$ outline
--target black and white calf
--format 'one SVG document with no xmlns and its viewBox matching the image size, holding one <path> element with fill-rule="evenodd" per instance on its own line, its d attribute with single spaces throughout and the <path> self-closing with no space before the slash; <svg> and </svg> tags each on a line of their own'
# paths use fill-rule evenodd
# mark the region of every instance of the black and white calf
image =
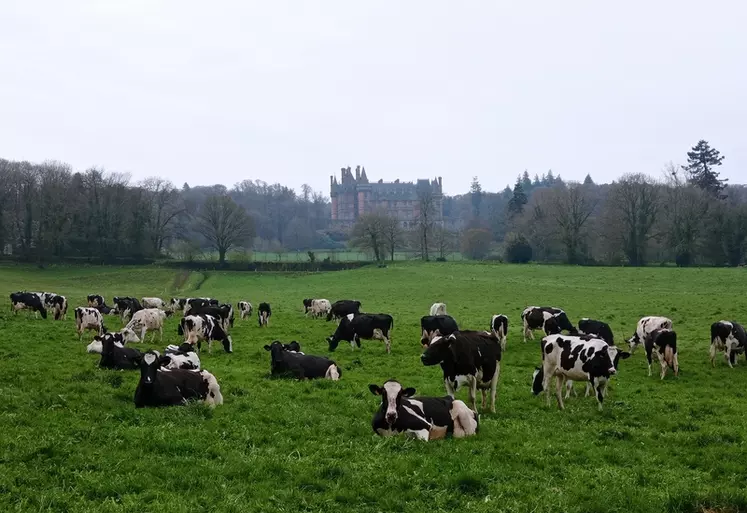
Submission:
<svg viewBox="0 0 747 513">
<path fill-rule="evenodd" d="M 10 294 L 11 308 L 14 314 L 17 314 L 18 310 L 27 309 L 34 311 L 35 315 L 40 314 L 43 319 L 47 319 L 47 311 L 41 299 L 36 294 L 27 292 L 16 292 Z"/>
<path fill-rule="evenodd" d="M 77 307 L 74 311 L 77 332 L 81 340 L 84 330 L 89 330 L 96 331 L 99 336 L 102 336 L 105 331 L 102 314 L 95 308 L 89 307 Z"/>
<path fill-rule="evenodd" d="M 578 323 L 578 333 L 582 335 L 593 335 L 598 338 L 600 338 L 610 345 L 614 345 L 614 337 L 611 328 L 607 323 L 601 321 L 583 318 Z"/>
<path fill-rule="evenodd" d="M 724 356 L 726 361 L 732 369 L 737 362 L 737 354 L 745 354 L 745 349 L 747 345 L 747 336 L 742 325 L 733 321 L 726 321 L 722 320 L 711 325 L 711 334 L 710 357 L 711 363 L 715 368 L 715 359 L 717 351 L 724 351 Z"/>
<path fill-rule="evenodd" d="M 211 352 L 213 340 L 222 342 L 225 352 L 232 353 L 232 339 L 225 331 L 220 320 L 210 315 L 200 315 L 194 316 L 190 315 L 181 319 L 180 324 L 185 337 L 185 341 L 193 345 L 197 343 L 198 351 L 201 349 L 201 342 L 205 339 L 208 343 L 208 350 Z"/>
<path fill-rule="evenodd" d="M 214 375 L 205 370 L 167 369 L 162 369 L 160 353 L 149 351 L 143 355 L 140 365 L 141 375 L 134 396 L 134 403 L 137 408 L 149 406 L 154 407 L 183 405 L 192 399 L 202 400 L 211 407 L 223 403 L 223 399 L 219 385 Z"/>
<path fill-rule="evenodd" d="M 239 301 L 237 304 L 238 310 L 240 314 L 240 319 L 244 319 L 251 316 L 253 312 L 253 307 L 251 303 L 247 301 Z"/>
<path fill-rule="evenodd" d="M 390 332 L 393 327 L 393 318 L 387 314 L 364 314 L 354 315 L 352 313 L 342 319 L 334 334 L 327 338 L 330 351 L 334 351 L 338 346 L 340 341 L 346 341 L 350 342 L 353 349 L 357 346 L 361 348 L 360 339 L 373 340 L 382 340 L 385 344 L 387 353 L 391 353 L 391 347 Z"/>
<path fill-rule="evenodd" d="M 200 360 L 192 345 L 186 342 L 178 346 L 172 345 L 167 346 L 164 355 L 160 357 L 160 363 L 162 368 L 169 369 L 179 369 L 200 370 Z"/>
<path fill-rule="evenodd" d="M 265 326 L 266 328 L 269 324 L 269 319 L 272 314 L 270 304 L 265 302 L 261 302 L 258 307 L 258 321 L 260 327 Z"/>
<path fill-rule="evenodd" d="M 329 313 L 327 314 L 326 321 L 329 321 L 333 319 L 341 319 L 351 314 L 358 315 L 360 312 L 361 302 L 353 300 L 339 300 L 332 304 Z"/>
<path fill-rule="evenodd" d="M 421 317 L 421 328 L 422 332 L 421 341 L 421 345 L 425 346 L 429 345 L 431 340 L 437 336 L 448 336 L 455 332 L 459 329 L 456 321 L 449 315 L 430 315 Z"/>
<path fill-rule="evenodd" d="M 446 303 L 435 303 L 430 307 L 429 314 L 430 316 L 447 315 L 446 307 Z"/>
<path fill-rule="evenodd" d="M 490 327 L 490 331 L 496 334 L 497 338 L 500 340 L 502 351 L 505 351 L 507 339 L 508 328 L 509 324 L 508 317 L 505 315 L 500 314 L 498 315 L 493 315 L 491 319 Z"/>
<path fill-rule="evenodd" d="M 552 333 L 557 330 L 558 334 L 562 330 L 568 331 L 572 335 L 576 335 L 577 331 L 568 318 L 565 312 L 561 309 L 553 307 L 544 307 L 530 306 L 523 311 L 521 315 L 523 326 L 523 340 L 525 343 L 528 335 L 534 340 L 533 330 L 543 329 L 546 334 Z M 555 328 L 553 329 L 546 325 L 551 320 L 549 324 Z"/>
<path fill-rule="evenodd" d="M 609 378 L 617 372 L 619 360 L 628 358 L 630 354 L 607 344 L 604 340 L 598 339 L 587 340 L 583 337 L 559 335 L 549 335 L 541 341 L 543 366 L 534 370 L 532 390 L 536 396 L 545 390 L 548 407 L 550 403 L 550 381 L 554 376 L 556 380 L 556 396 L 559 409 L 564 409 L 562 389 L 566 380 L 581 381 L 588 381 L 595 391 L 600 411 L 602 408 Z"/>
<path fill-rule="evenodd" d="M 102 346 L 101 358 L 98 367 L 121 370 L 129 370 L 139 368 L 142 357 L 142 353 L 136 349 L 125 347 L 120 343 L 115 341 L 114 337 L 105 335 L 100 337 Z"/>
<path fill-rule="evenodd" d="M 300 346 L 296 341 L 286 345 L 278 341 L 274 341 L 269 345 L 265 345 L 264 350 L 271 352 L 271 375 L 291 375 L 298 379 L 309 379 L 322 378 L 336 381 L 340 379 L 342 372 L 338 365 L 332 360 L 325 357 L 304 354 L 296 350 L 300 350 Z"/>
<path fill-rule="evenodd" d="M 425 441 L 445 438 L 449 433 L 456 439 L 477 434 L 479 425 L 478 414 L 469 409 L 465 403 L 452 397 L 413 397 L 416 391 L 414 388 L 403 388 L 401 384 L 394 380 L 389 380 L 381 387 L 374 384 L 368 385 L 371 393 L 382 397 L 381 406 L 372 419 L 372 428 L 379 436 L 392 436 L 403 432 L 416 438 Z"/>
<path fill-rule="evenodd" d="M 479 388 L 482 393 L 482 408 L 486 408 L 486 392 L 490 389 L 490 411 L 494 413 L 496 409 L 496 398 L 497 386 L 500 375 L 500 364 L 502 357 L 502 352 L 500 342 L 496 335 L 490 332 L 460 331 L 447 336 L 437 337 L 433 339 L 428 347 L 421 356 L 422 363 L 426 366 L 441 365 L 445 387 L 448 394 L 453 398 L 460 384 L 466 383 L 469 388 L 469 399 L 471 408 L 476 412 L 476 393 Z"/>
</svg>

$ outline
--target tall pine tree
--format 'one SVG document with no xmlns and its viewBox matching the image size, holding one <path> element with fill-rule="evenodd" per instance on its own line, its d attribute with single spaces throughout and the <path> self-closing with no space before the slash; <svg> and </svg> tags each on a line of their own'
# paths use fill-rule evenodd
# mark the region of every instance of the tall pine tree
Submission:
<svg viewBox="0 0 747 513">
<path fill-rule="evenodd" d="M 531 191 L 532 187 L 532 182 L 530 178 L 527 170 L 525 170 L 521 178 L 524 191 L 527 192 Z"/>
<path fill-rule="evenodd" d="M 535 174 L 535 176 L 532 184 L 534 188 L 538 187 L 542 185 L 539 178 L 538 174 Z"/>
<path fill-rule="evenodd" d="M 587 174 L 584 180 L 583 184 L 586 185 L 594 185 L 593 179 L 591 178 L 590 174 Z"/>
<path fill-rule="evenodd" d="M 472 205 L 473 213 L 473 218 L 478 219 L 480 216 L 482 197 L 482 191 L 481 186 L 476 176 L 474 176 L 472 181 L 470 189 L 470 197 Z"/>
<path fill-rule="evenodd" d="M 521 179 L 517 179 L 516 183 L 513 190 L 513 194 L 508 204 L 509 215 L 512 217 L 522 213 L 523 211 L 523 207 L 527 204 L 528 200 L 527 196 L 523 188 L 522 181 Z"/>
<path fill-rule="evenodd" d="M 719 179 L 719 172 L 715 171 L 715 167 L 720 166 L 724 158 L 719 151 L 711 147 L 708 142 L 704 140 L 700 140 L 687 154 L 688 158 L 688 163 L 685 167 L 690 177 L 688 181 L 693 185 L 704 190 L 717 197 L 724 197 L 719 193 L 727 186 L 726 182 L 729 181 Z"/>
</svg>

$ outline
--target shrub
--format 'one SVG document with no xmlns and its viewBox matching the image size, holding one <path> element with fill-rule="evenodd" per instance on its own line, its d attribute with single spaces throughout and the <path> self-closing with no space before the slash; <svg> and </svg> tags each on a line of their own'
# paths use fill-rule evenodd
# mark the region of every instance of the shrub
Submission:
<svg viewBox="0 0 747 513">
<path fill-rule="evenodd" d="M 526 263 L 530 261 L 532 257 L 532 248 L 527 239 L 523 235 L 512 233 L 506 234 L 505 243 L 505 257 L 508 262 L 513 263 Z"/>
<path fill-rule="evenodd" d="M 482 259 L 488 254 L 492 238 L 489 231 L 481 228 L 474 228 L 466 231 L 462 237 L 461 250 L 462 254 L 468 258 L 475 260 Z"/>
</svg>

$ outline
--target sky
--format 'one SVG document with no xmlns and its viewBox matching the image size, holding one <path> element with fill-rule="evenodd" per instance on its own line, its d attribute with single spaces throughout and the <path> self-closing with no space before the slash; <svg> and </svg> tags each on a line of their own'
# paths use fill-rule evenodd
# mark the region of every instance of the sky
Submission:
<svg viewBox="0 0 747 513">
<path fill-rule="evenodd" d="M 502 189 L 526 169 L 532 175 L 550 170 L 568 180 L 582 180 L 588 172 L 596 182 L 609 182 L 630 171 L 659 176 L 667 162 L 684 163 L 688 149 L 705 138 L 726 157 L 720 172 L 734 183 L 747 181 L 747 2 L 674 0 L 612 2 L 543 0 L 529 1 L 294 1 L 6 0 L 0 3 L 0 158 L 40 162 L 48 159 L 66 162 L 81 171 L 94 166 L 131 175 L 133 182 L 153 175 L 168 178 L 178 185 L 234 184 L 248 178 L 281 183 L 299 190 L 303 182 L 328 195 L 330 176 L 346 166 L 364 165 L 370 181 L 443 177 L 444 193 L 465 193 L 474 175 L 488 192 Z"/>
</svg>

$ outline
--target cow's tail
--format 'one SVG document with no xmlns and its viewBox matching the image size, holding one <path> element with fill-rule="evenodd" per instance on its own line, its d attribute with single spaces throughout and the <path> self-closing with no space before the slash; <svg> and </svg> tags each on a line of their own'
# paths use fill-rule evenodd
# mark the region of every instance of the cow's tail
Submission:
<svg viewBox="0 0 747 513">
<path fill-rule="evenodd" d="M 479 425 L 478 414 L 470 409 L 462 400 L 454 400 L 450 412 L 454 425 L 453 437 L 457 438 L 461 438 L 477 434 Z"/>
<path fill-rule="evenodd" d="M 336 364 L 331 364 L 328 368 L 325 375 L 325 379 L 329 379 L 333 381 L 338 381 L 341 376 L 341 371 Z"/>
<path fill-rule="evenodd" d="M 674 368 L 674 352 L 673 348 L 669 345 L 668 344 L 665 348 L 664 353 L 664 357 L 665 361 L 670 368 Z"/>
</svg>

